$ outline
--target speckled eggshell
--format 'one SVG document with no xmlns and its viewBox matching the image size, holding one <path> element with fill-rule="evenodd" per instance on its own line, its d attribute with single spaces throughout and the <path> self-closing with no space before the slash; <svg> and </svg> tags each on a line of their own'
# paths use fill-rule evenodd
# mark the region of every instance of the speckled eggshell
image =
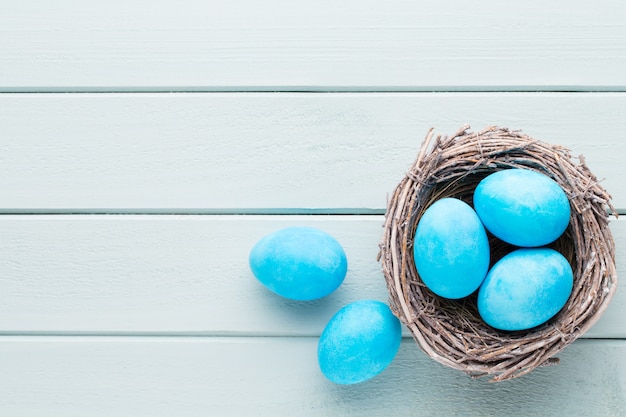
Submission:
<svg viewBox="0 0 626 417">
<path fill-rule="evenodd" d="M 456 299 L 465 297 L 477 290 L 487 274 L 490 258 L 489 244 L 486 232 L 478 216 L 470 206 L 461 200 L 453 198 L 443 198 L 432 204 L 423 214 L 417 225 L 413 249 L 416 268 L 423 282 L 431 291 L 440 296 L 451 299 Z"/>
<path fill-rule="evenodd" d="M 537 247 L 546 245 L 557 239 L 566 229 L 569 223 L 570 215 L 570 207 L 568 198 L 560 185 L 546 175 L 534 171 L 523 169 L 508 169 L 493 173 L 482 180 L 477 186 L 474 193 L 474 208 L 487 230 L 500 239 L 511 244 L 522 247 Z"/>
<path fill-rule="evenodd" d="M 560 311 L 566 303 L 572 291 L 573 285 L 573 272 L 571 266 L 565 257 L 557 251 L 547 248 L 526 248 L 516 250 L 504 256 L 490 270 L 478 293 L 477 303 L 480 316 L 490 326 L 500 330 L 513 331 L 530 329 L 546 322 Z"/>
<path fill-rule="evenodd" d="M 359 300 L 343 307 L 329 320 L 320 337 L 318 345 L 318 360 L 319 366 L 324 376 L 331 381 L 338 384 L 354 384 L 363 382 L 372 378 L 380 373 L 392 362 L 398 351 L 401 340 L 401 326 L 399 321 L 393 314 L 387 305 L 377 300 Z"/>
<path fill-rule="evenodd" d="M 344 249 L 336 239 L 324 231 L 309 227 L 288 227 L 269 234 L 256 243 L 249 255 L 249 265 L 255 277 L 264 285 L 272 291 L 286 298 L 297 300 L 310 300 L 317 299 L 327 296 L 339 287 L 345 278 L 347 271 L 347 259 Z"/>
</svg>

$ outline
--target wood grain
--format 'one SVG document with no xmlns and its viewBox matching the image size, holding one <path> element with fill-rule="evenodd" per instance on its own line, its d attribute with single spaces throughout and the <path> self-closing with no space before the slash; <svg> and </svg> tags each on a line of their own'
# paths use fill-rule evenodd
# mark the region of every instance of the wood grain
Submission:
<svg viewBox="0 0 626 417">
<path fill-rule="evenodd" d="M 624 91 L 626 67 L 626 9 L 622 1 L 602 0 L 589 7 L 588 2 L 565 0 L 551 1 L 531 0 L 513 6 L 494 0 L 470 3 L 460 0 L 443 0 L 435 2 L 352 0 L 339 3 L 329 0 L 299 1 L 297 7 L 289 0 L 208 2 L 200 0 L 127 2 L 123 0 L 92 2 L 27 0 L 0 4 L 0 91 L 66 91 L 283 90 L 456 90 L 601 90 Z"/>
<path fill-rule="evenodd" d="M 626 341 L 579 340 L 560 354 L 561 364 L 536 370 L 520 379 L 498 384 L 468 378 L 427 358 L 410 339 L 404 341 L 397 356 L 390 366 L 374 379 L 352 386 L 338 386 L 326 380 L 319 371 L 316 358 L 317 338 L 114 338 L 0 337 L 0 353 L 3 375 L 0 379 L 0 414 L 18 417 L 47 415 L 84 416 L 86 412 L 92 417 L 117 415 L 150 416 L 237 416 L 248 415 L 277 417 L 298 415 L 317 416 L 392 416 L 405 415 L 428 416 L 558 416 L 586 417 L 590 415 L 612 417 L 622 416 L 626 401 Z"/>
<path fill-rule="evenodd" d="M 35 212 L 39 211 L 84 212 L 270 212 L 289 213 L 310 210 L 354 212 L 384 211 L 386 198 L 410 166 L 428 129 L 433 126 L 439 134 L 451 134 L 468 122 L 476 130 L 495 124 L 521 130 L 538 139 L 569 147 L 574 156 L 585 155 L 587 163 L 613 196 L 616 208 L 626 209 L 626 192 L 621 183 L 626 176 L 624 132 L 626 128 L 626 93 L 440 93 L 348 94 L 199 93 L 188 94 L 0 94 L 0 208 L 6 212 Z"/>
<path fill-rule="evenodd" d="M 383 224 L 383 216 L 144 216 L 136 215 L 20 216 L 0 215 L 0 334 L 102 334 L 318 336 L 334 312 L 349 302 L 369 298 L 387 301 L 388 295 L 381 269 L 376 260 Z M 332 295 L 317 301 L 301 302 L 284 299 L 272 293 L 255 280 L 248 266 L 248 254 L 253 245 L 263 236 L 281 228 L 294 225 L 304 225 L 322 229 L 336 237 L 346 251 L 349 268 L 344 282 Z M 618 285 L 618 291 L 605 314 L 585 337 L 626 338 L 626 291 Z M 610 223 L 617 247 L 618 276 L 626 272 L 626 220 L 620 219 Z"/>
</svg>

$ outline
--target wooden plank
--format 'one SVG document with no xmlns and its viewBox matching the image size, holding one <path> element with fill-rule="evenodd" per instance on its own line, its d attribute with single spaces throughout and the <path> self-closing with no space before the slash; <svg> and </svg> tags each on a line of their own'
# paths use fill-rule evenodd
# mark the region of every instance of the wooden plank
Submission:
<svg viewBox="0 0 626 417">
<path fill-rule="evenodd" d="M 622 161 L 626 148 L 623 133 L 626 129 L 626 93 L 484 93 L 244 94 L 0 94 L 0 209 L 12 212 L 59 210 L 66 212 L 87 211 L 227 212 L 313 209 L 353 211 L 384 210 L 387 196 L 409 168 L 428 129 L 435 126 L 437 133 L 451 134 L 468 122 L 476 130 L 495 124 L 521 130 L 538 139 L 570 147 L 574 156 L 585 154 L 588 165 L 610 191 L 618 208 L 626 208 L 626 192 L 621 182 L 626 176 L 626 166 Z"/>
<path fill-rule="evenodd" d="M 378 376 L 364 383 L 351 386 L 336 386 L 321 376 L 316 359 L 317 338 L 38 338 L 2 337 L 0 341 L 0 355 L 3 371 L 0 381 L 0 414 L 18 417 L 48 415 L 83 416 L 88 409 L 90 416 L 130 415 L 137 416 L 243 416 L 326 416 L 331 415 L 354 416 L 442 415 L 487 416 L 622 416 L 626 401 L 626 341 L 577 341 L 560 354 L 561 364 L 536 370 L 520 379 L 498 384 L 472 379 L 432 361 L 420 352 L 412 340 L 405 339 L 394 362 Z"/>
<path fill-rule="evenodd" d="M 209 2 L 197 0 L 151 2 L 117 0 L 85 3 L 68 0 L 55 1 L 32 0 L 0 4 L 0 89 L 6 91 L 155 90 L 333 90 L 340 89 L 457 90 L 462 89 L 533 90 L 624 90 L 626 67 L 626 9 L 622 1 L 602 0 L 590 8 L 587 2 L 566 0 L 550 1 L 530 0 L 512 7 L 496 0 L 484 0 L 474 5 L 460 0 L 430 2 L 356 0 L 339 3 L 330 0 L 300 1 L 296 7 L 289 0 Z"/>
<path fill-rule="evenodd" d="M 88 333 L 125 334 L 138 332 L 143 334 L 276 335 L 319 335 L 329 319 L 342 306 L 354 300 L 372 298 L 387 302 L 388 295 L 381 269 L 376 260 L 383 222 L 382 216 L 107 216 L 98 215 L 62 216 L 0 215 L 0 332 L 6 334 L 57 333 L 61 334 Z M 333 294 L 320 300 L 307 302 L 290 301 L 273 294 L 253 278 L 248 266 L 248 255 L 251 248 L 263 235 L 294 224 L 316 227 L 334 235 L 346 250 L 349 268 L 345 281 Z M 586 337 L 626 338 L 626 290 L 620 288 L 605 314 Z M 618 275 L 626 273 L 626 220 L 618 219 L 611 224 L 617 248 Z"/>
</svg>

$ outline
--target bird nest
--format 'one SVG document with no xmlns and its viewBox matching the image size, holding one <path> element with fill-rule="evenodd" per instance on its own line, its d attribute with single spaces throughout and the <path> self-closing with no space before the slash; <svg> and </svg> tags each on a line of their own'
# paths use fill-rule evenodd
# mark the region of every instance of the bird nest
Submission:
<svg viewBox="0 0 626 417">
<path fill-rule="evenodd" d="M 536 140 L 520 132 L 493 126 L 473 134 L 466 126 L 450 137 L 435 136 L 432 129 L 428 132 L 415 161 L 404 178 L 396 187 L 388 203 L 379 255 L 390 296 L 390 306 L 396 316 L 407 326 L 420 348 L 434 360 L 475 377 L 490 375 L 493 381 L 501 381 L 521 376 L 540 366 L 559 363 L 554 356 L 588 330 L 604 312 L 617 288 L 614 242 L 608 226 L 610 214 L 618 216 L 610 202 L 610 195 L 601 187 L 581 156 L 575 165 L 568 149 Z M 481 318 L 476 307 L 476 294 L 460 300 L 445 299 L 434 294 L 424 284 L 415 268 L 412 246 L 417 224 L 425 210 L 437 200 L 446 197 L 458 198 L 471 205 L 474 189 L 480 180 L 497 170 L 523 168 L 546 174 L 560 185 L 568 197 L 571 208 L 570 224 L 564 234 L 550 246 L 564 255 L 572 266 L 574 274 L 574 289 L 566 304 L 559 313 L 546 323 L 530 330 L 513 332 L 500 331 L 490 327 Z M 490 235 L 491 264 L 515 248 Z"/>
</svg>

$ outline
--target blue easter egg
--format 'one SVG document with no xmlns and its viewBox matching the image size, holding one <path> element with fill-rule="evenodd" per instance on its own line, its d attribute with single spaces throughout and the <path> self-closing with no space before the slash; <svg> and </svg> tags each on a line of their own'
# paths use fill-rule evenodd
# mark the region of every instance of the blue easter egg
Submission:
<svg viewBox="0 0 626 417">
<path fill-rule="evenodd" d="M 289 227 L 277 231 L 262 238 L 252 249 L 249 256 L 249 265 L 255 277 L 270 290 L 286 298 L 297 300 L 311 300 L 321 298 L 331 293 L 341 285 L 347 272 L 347 260 L 345 252 L 339 242 L 329 234 L 321 230 L 308 227 Z"/>
<path fill-rule="evenodd" d="M 384 370 L 393 360 L 399 348 L 401 340 L 401 326 L 399 321 L 393 314 L 387 305 L 379 301 L 373 300 L 361 300 L 349 304 L 340 309 L 330 320 L 321 334 L 318 345 L 318 363 L 323 374 L 331 381 L 338 384 L 356 384 L 372 378 Z"/>
<path fill-rule="evenodd" d="M 425 285 L 434 293 L 445 298 L 456 299 L 467 296 L 477 290 L 484 279 L 489 268 L 490 256 L 489 244 L 486 232 L 479 218 L 472 208 L 463 201 L 453 198 L 443 198 L 432 204 L 423 214 L 417 225 L 414 241 L 414 258 L 417 271 Z"/>
<path fill-rule="evenodd" d="M 558 313 L 566 303 L 572 291 L 573 285 L 573 274 L 571 266 L 565 257 L 557 251 L 547 248 L 526 248 L 516 250 L 504 256 L 493 266 L 479 290 L 477 303 L 480 316 L 489 325 L 497 329 L 511 331 L 530 329 L 544 323 Z"/>
<path fill-rule="evenodd" d="M 522 247 L 536 247 L 546 245 L 556 240 L 566 229 L 569 223 L 570 215 L 570 205 L 567 197 L 560 185 L 546 175 L 537 172 L 524 169 L 508 169 L 493 173 L 483 179 L 476 188 L 474 194 L 474 208 L 486 228 L 498 238 L 511 244 Z"/>
</svg>

